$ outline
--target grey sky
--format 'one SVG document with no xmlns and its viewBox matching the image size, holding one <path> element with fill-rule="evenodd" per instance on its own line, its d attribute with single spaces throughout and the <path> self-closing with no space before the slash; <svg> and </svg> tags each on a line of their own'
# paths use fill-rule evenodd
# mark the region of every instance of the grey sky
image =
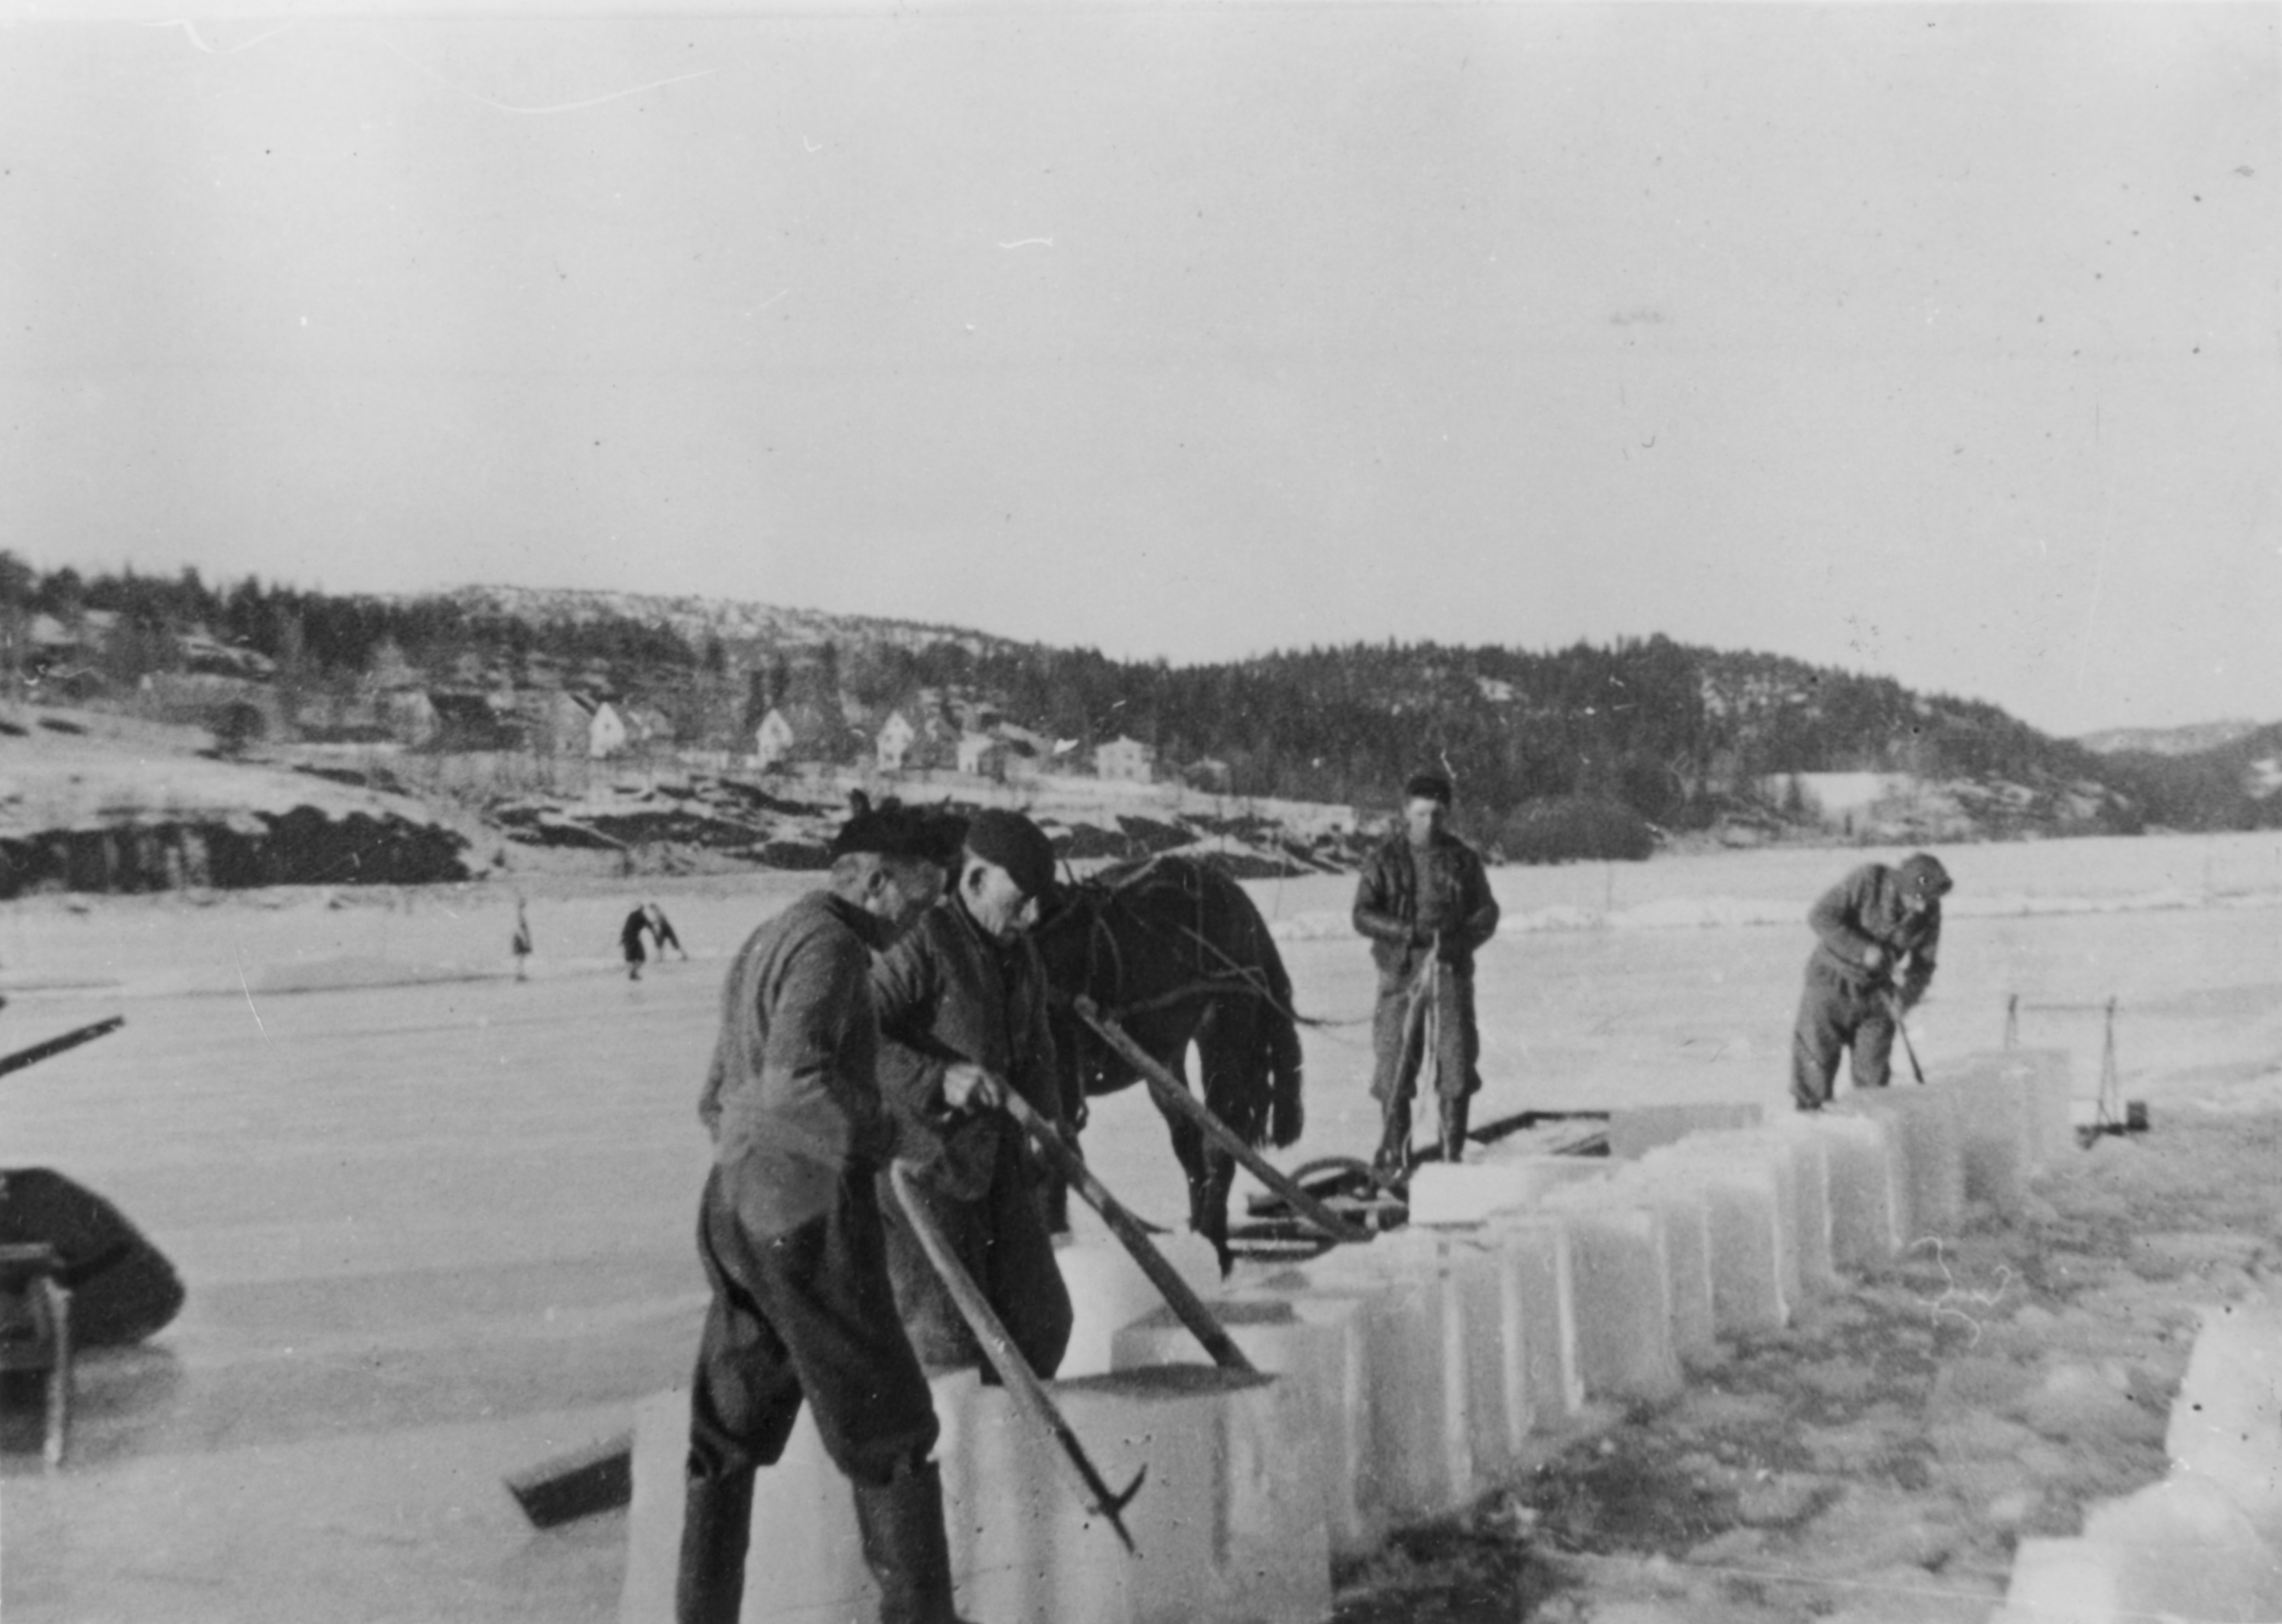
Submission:
<svg viewBox="0 0 2282 1624">
<path fill-rule="evenodd" d="M 0 543 L 40 565 L 205 570 L 357 591 L 498 581 L 716 595 L 928 619 L 1181 661 L 1385 636 L 1538 646 L 1648 633 L 1787 653 L 1995 700 L 2053 731 L 2281 713 L 2282 236 L 2278 10 L 2268 6 L 1564 5 L 948 9 L 568 23 L 392 20 L 16 26 L 0 43 Z"/>
</svg>

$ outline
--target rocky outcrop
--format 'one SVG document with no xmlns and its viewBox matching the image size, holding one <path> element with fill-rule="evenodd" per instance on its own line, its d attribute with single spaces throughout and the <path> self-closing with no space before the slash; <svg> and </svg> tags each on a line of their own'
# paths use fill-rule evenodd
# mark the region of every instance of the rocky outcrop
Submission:
<svg viewBox="0 0 2282 1624">
<path fill-rule="evenodd" d="M 192 888 L 230 888 L 298 885 L 406 885 L 457 881 L 470 878 L 462 858 L 468 842 L 451 830 L 389 814 L 348 813 L 336 816 L 305 805 L 281 814 L 250 812 L 208 819 L 169 819 L 0 836 L 0 900 L 43 891 L 135 893 Z"/>
</svg>

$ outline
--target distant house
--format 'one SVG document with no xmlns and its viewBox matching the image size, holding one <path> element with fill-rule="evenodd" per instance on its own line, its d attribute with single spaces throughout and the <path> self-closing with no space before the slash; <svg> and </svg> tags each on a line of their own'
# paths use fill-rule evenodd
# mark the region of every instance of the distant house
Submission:
<svg viewBox="0 0 2282 1624">
<path fill-rule="evenodd" d="M 547 688 L 524 692 L 517 707 L 533 748 L 545 754 L 586 754 L 589 746 L 593 725 L 593 704 L 567 690 Z"/>
<path fill-rule="evenodd" d="M 961 735 L 957 741 L 957 771 L 967 775 L 1003 778 L 1010 754 L 1009 747 L 1005 741 L 988 733 L 968 732 Z"/>
<path fill-rule="evenodd" d="M 788 759 L 796 741 L 792 725 L 781 709 L 772 708 L 763 718 L 755 732 L 755 754 L 758 766 L 765 770 L 780 764 Z"/>
<path fill-rule="evenodd" d="M 606 759 L 623 752 L 628 742 L 629 733 L 625 721 L 615 707 L 606 700 L 587 701 L 581 699 L 582 705 L 591 703 L 586 752 L 590 759 Z"/>
<path fill-rule="evenodd" d="M 1125 735 L 1097 746 L 1095 753 L 1096 775 L 1102 779 L 1147 783 L 1153 781 L 1155 754 L 1153 746 Z"/>
<path fill-rule="evenodd" d="M 900 710 L 890 714 L 875 736 L 876 762 L 879 770 L 889 773 L 899 773 L 904 769 L 907 756 L 918 732 Z"/>
<path fill-rule="evenodd" d="M 667 748 L 674 744 L 678 736 L 676 728 L 665 713 L 653 705 L 628 706 L 621 714 L 629 741 Z"/>
</svg>

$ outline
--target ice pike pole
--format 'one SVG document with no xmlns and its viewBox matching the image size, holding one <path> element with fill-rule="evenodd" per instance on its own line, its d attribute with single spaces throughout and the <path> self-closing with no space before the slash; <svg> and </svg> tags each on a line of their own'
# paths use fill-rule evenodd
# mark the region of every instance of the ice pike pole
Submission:
<svg viewBox="0 0 2282 1624">
<path fill-rule="evenodd" d="M 1158 1250 L 1134 1216 L 1118 1202 L 1062 1139 L 1058 1130 L 1017 1094 L 1007 1093 L 1004 1107 L 1067 1181 L 1097 1212 L 1219 1367 L 1252 1373 L 1255 1369 L 1207 1306 Z"/>
<path fill-rule="evenodd" d="M 1130 1555 L 1138 1553 L 1120 1513 L 1139 1491 L 1146 1474 L 1145 1464 L 1122 1494 L 1114 1493 L 1103 1480 L 1078 1439 L 949 1242 L 907 1166 L 899 1161 L 891 1165 L 891 1181 L 896 1198 L 924 1251 L 974 1334 L 989 1355 L 1017 1411 L 1029 1422 L 1054 1437 L 1091 1508 L 1108 1521 Z"/>
<path fill-rule="evenodd" d="M 113 1017 L 102 1021 L 67 1032 L 58 1036 L 0 1057 L 0 1075 L 5 1075 L 63 1053 L 120 1028 L 125 1023 L 124 1017 Z"/>
<path fill-rule="evenodd" d="M 1338 1242 L 1365 1242 L 1373 1238 L 1370 1233 L 1347 1224 L 1265 1158 L 1214 1114 L 1087 996 L 1081 994 L 1071 1001 L 1080 1016 L 1140 1075 L 1161 1105 L 1190 1119 L 1211 1140 L 1291 1205 L 1292 1209 Z"/>
<path fill-rule="evenodd" d="M 1889 983 L 1883 988 L 1883 996 L 1916 1082 L 1921 1086 L 1926 1085 L 1926 1078 L 1906 1027 L 1906 1014 L 1897 990 Z"/>
</svg>

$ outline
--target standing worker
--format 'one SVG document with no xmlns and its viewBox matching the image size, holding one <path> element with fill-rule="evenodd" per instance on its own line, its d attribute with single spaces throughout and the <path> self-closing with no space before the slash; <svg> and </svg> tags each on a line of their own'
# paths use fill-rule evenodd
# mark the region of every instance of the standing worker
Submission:
<svg viewBox="0 0 2282 1624">
<path fill-rule="evenodd" d="M 1473 955 L 1496 931 L 1501 915 L 1479 855 L 1447 828 L 1455 796 L 1451 780 L 1437 772 L 1421 772 L 1404 784 L 1403 825 L 1370 855 L 1362 871 L 1353 913 L 1354 928 L 1370 939 L 1379 980 L 1374 1018 L 1374 1075 L 1370 1092 L 1382 1109 L 1383 1137 L 1372 1165 L 1384 1174 L 1408 1171 L 1412 1098 L 1423 1055 L 1422 1023 L 1431 1032 L 1440 1110 L 1440 1141 L 1444 1160 L 1455 1164 L 1463 1153 L 1471 1097 L 1480 1087 L 1477 1067 L 1479 1048 L 1473 991 Z"/>
<path fill-rule="evenodd" d="M 734 1624 L 741 1602 L 756 1469 L 780 1459 L 803 1399 L 811 1406 L 826 1451 L 851 1481 L 863 1555 L 881 1589 L 881 1624 L 956 1624 L 938 1467 L 928 1458 L 940 1432 L 928 1384 L 897 1319 L 874 1183 L 890 1152 L 894 1130 L 877 1087 L 878 1031 L 870 987 L 871 957 L 928 910 L 943 889 L 943 870 L 931 854 L 935 834 L 916 816 L 893 805 L 851 817 L 834 838 L 828 888 L 806 894 L 755 932 L 738 952 L 725 984 L 721 1027 L 699 1109 L 716 1148 L 702 1203 L 698 1245 L 713 1294 L 696 1362 L 676 1607 L 679 1624 Z"/>
<path fill-rule="evenodd" d="M 871 981 L 881 1032 L 881 1086 L 896 1121 L 898 1151 L 960 1258 L 1005 1326 L 1017 1350 L 1037 1375 L 1050 1379 L 1059 1368 L 1073 1328 L 1073 1307 L 1055 1260 L 1045 1209 L 1046 1172 L 1001 1106 L 1007 1092 L 1018 1094 L 1051 1124 L 1065 1119 L 1042 965 L 1028 934 L 1054 885 L 1053 853 L 1045 834 L 1022 814 L 993 808 L 967 824 L 952 892 L 878 959 Z M 987 1358 L 893 1197 L 883 1193 L 889 1268 L 904 1326 L 921 1364 L 936 1369 L 987 1364 Z"/>
<path fill-rule="evenodd" d="M 1858 868 L 1816 901 L 1807 918 L 1819 940 L 1807 963 L 1794 1039 L 1791 1088 L 1799 1110 L 1819 1110 L 1831 1098 L 1840 1050 L 1849 1049 L 1855 1088 L 1885 1087 L 1898 1019 L 1923 998 L 1934 974 L 1941 930 L 1941 900 L 1953 884 L 1938 859 L 1919 852 L 1893 869 L 1875 862 Z"/>
</svg>

